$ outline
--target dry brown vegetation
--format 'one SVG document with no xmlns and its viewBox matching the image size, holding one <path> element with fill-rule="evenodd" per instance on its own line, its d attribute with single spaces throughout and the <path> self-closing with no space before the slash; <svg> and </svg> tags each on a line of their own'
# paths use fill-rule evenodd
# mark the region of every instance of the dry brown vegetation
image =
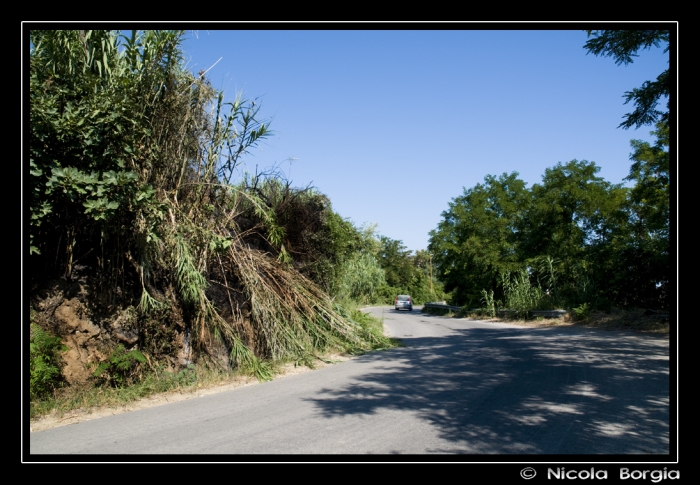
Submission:
<svg viewBox="0 0 700 485">
<path fill-rule="evenodd" d="M 489 318 L 472 314 L 467 317 L 485 321 L 501 322 L 530 327 L 555 327 L 592 328 L 613 331 L 629 331 L 662 334 L 668 335 L 670 330 L 669 316 L 665 315 L 654 314 L 644 310 L 626 310 L 614 309 L 609 313 L 597 311 L 591 313 L 587 319 L 582 321 L 576 320 L 569 314 L 558 318 L 546 318 L 522 320 L 518 319 Z"/>
</svg>

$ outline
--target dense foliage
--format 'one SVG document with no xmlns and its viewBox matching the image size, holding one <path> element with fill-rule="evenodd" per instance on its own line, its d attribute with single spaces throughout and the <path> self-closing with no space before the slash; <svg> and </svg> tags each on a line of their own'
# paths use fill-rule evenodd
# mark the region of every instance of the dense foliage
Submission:
<svg viewBox="0 0 700 485">
<path fill-rule="evenodd" d="M 29 355 L 30 361 L 29 367 L 30 383 L 30 399 L 34 400 L 49 395 L 61 381 L 61 363 L 59 353 L 68 349 L 62 342 L 60 338 L 45 331 L 38 325 L 31 324 L 30 349 Z"/>
<path fill-rule="evenodd" d="M 380 236 L 377 256 L 379 264 L 385 273 L 385 283 L 378 288 L 379 303 L 386 304 L 393 304 L 396 296 L 400 294 L 407 294 L 411 296 L 414 303 L 420 304 L 431 301 L 441 301 L 447 298 L 443 285 L 433 274 L 432 265 L 432 256 L 427 250 L 409 251 L 401 240 L 394 240 L 385 236 Z"/>
<path fill-rule="evenodd" d="M 127 370 L 142 361 L 140 355 L 176 354 L 177 347 L 158 340 L 167 336 L 191 343 L 194 359 L 215 358 L 229 365 L 265 377 L 270 374 L 265 359 L 306 359 L 327 348 L 359 350 L 386 345 L 387 341 L 353 318 L 327 295 L 340 285 L 342 267 L 362 247 L 362 232 L 333 212 L 328 199 L 312 189 L 295 189 L 274 173 L 243 176 L 238 169 L 245 154 L 270 133 L 267 124 L 258 117 L 260 105 L 239 96 L 229 102 L 209 84 L 202 71 L 198 76 L 185 69 L 181 49 L 183 31 L 134 31 L 125 36 L 113 31 L 37 31 L 30 31 L 29 208 L 29 256 L 25 272 L 34 298 L 56 278 L 84 283 L 91 289 L 84 310 L 108 332 L 111 316 L 133 314 L 139 338 L 127 348 L 116 345 L 96 368 L 97 375 L 118 386 L 127 381 Z"/>
<path fill-rule="evenodd" d="M 656 146 L 634 140 L 633 168 L 629 179 L 637 181 L 633 189 L 612 184 L 595 175 L 600 170 L 593 162 L 575 160 L 547 169 L 540 183 L 528 189 L 516 172 L 498 177 L 487 176 L 484 183 L 465 191 L 451 202 L 437 229 L 431 232 L 430 250 L 435 256 L 436 265 L 448 291 L 453 291 L 454 302 L 478 308 L 485 302 L 484 291 L 494 291 L 493 298 L 512 308 L 515 300 L 508 304 L 510 291 L 517 288 L 528 293 L 529 308 L 561 306 L 570 308 L 586 303 L 595 307 L 608 308 L 612 306 L 668 308 L 669 260 L 669 219 L 668 170 L 661 161 L 669 159 L 661 138 Z"/>
</svg>

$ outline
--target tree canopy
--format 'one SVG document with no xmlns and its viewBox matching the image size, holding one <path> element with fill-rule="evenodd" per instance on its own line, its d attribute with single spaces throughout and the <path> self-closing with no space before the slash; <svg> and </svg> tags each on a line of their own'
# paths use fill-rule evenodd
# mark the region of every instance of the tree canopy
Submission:
<svg viewBox="0 0 700 485">
<path fill-rule="evenodd" d="M 629 178 L 637 182 L 632 189 L 608 182 L 598 176 L 599 167 L 593 162 L 575 160 L 546 169 L 541 182 L 529 188 L 513 173 L 497 177 L 487 176 L 484 183 L 469 189 L 451 201 L 437 228 L 430 233 L 430 250 L 435 256 L 436 267 L 446 289 L 452 292 L 454 303 L 475 307 L 484 302 L 484 292 L 493 291 L 492 298 L 513 303 L 515 287 L 528 288 L 532 305 L 571 306 L 584 304 L 604 308 L 613 305 L 667 308 L 668 266 L 668 178 L 665 169 L 664 130 L 655 132 L 661 137 L 655 146 L 633 141 L 633 171 Z"/>
<path fill-rule="evenodd" d="M 625 65 L 633 63 L 633 58 L 639 56 L 638 51 L 664 46 L 664 53 L 668 53 L 670 46 L 670 30 L 588 30 L 589 40 L 585 43 L 584 47 L 588 52 L 598 56 L 612 57 L 618 65 Z M 625 104 L 632 102 L 634 106 L 634 111 L 625 115 L 625 120 L 618 126 L 625 129 L 653 124 L 659 121 L 665 123 L 669 122 L 670 84 L 669 70 L 667 69 L 660 73 L 656 80 L 645 81 L 641 87 L 634 88 L 624 94 Z M 666 111 L 657 109 L 658 104 L 665 96 L 667 98 Z"/>
<path fill-rule="evenodd" d="M 530 194 L 526 189 L 526 183 L 518 178 L 518 172 L 499 176 L 486 176 L 483 183 L 469 189 L 464 188 L 464 193 L 449 203 L 449 209 L 442 214 L 442 220 L 436 229 L 430 232 L 429 250 L 434 254 L 435 262 L 447 291 L 454 291 L 454 298 L 461 303 L 477 304 L 482 289 L 494 286 L 502 272 L 512 269 L 520 262 L 518 257 L 519 233 L 524 211 L 529 205 Z"/>
</svg>

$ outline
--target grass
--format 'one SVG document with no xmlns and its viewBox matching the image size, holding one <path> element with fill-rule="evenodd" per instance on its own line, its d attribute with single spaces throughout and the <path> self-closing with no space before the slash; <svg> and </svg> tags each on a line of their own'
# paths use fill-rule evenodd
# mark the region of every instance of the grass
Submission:
<svg viewBox="0 0 700 485">
<path fill-rule="evenodd" d="M 52 413 L 61 414 L 72 411 L 97 409 L 107 407 L 119 407 L 156 394 L 177 391 L 190 391 L 228 381 L 236 374 L 232 372 L 226 372 L 200 367 L 189 366 L 177 373 L 163 371 L 146 373 L 139 382 L 123 387 L 112 387 L 105 385 L 92 387 L 88 384 L 82 387 L 65 387 L 58 390 L 50 397 L 30 403 L 30 420 Z"/>
<path fill-rule="evenodd" d="M 401 346 L 399 339 L 389 338 L 384 335 L 384 317 L 379 319 L 368 313 L 361 311 L 358 306 L 354 306 L 351 311 L 351 318 L 358 323 L 370 333 L 377 338 L 377 343 L 372 350 L 381 350 Z"/>
<path fill-rule="evenodd" d="M 137 383 L 119 388 L 105 386 L 93 387 L 70 387 L 61 389 L 50 397 L 30 404 L 30 420 L 34 421 L 46 417 L 52 416 L 60 419 L 67 415 L 97 414 L 106 410 L 123 410 L 147 398 L 168 402 L 167 396 L 175 394 L 191 394 L 225 385 L 231 385 L 235 387 L 259 381 L 247 373 L 221 370 L 202 366 L 183 370 L 177 373 L 148 373 Z M 284 373 L 286 362 L 279 361 L 269 366 L 273 376 Z M 298 362 L 294 365 L 304 365 L 313 369 L 312 362 Z"/>
</svg>

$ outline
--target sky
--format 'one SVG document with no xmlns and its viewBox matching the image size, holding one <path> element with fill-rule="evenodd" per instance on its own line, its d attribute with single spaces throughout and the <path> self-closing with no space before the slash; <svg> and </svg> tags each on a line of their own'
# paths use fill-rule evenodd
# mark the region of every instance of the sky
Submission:
<svg viewBox="0 0 700 485">
<path fill-rule="evenodd" d="M 655 78 L 668 67 L 669 54 L 658 48 L 642 51 L 630 66 L 617 66 L 612 58 L 594 56 L 583 49 L 588 34 L 580 30 L 474 30 L 473 26 L 464 30 L 300 30 L 289 24 L 286 30 L 188 30 L 183 48 L 188 68 L 195 72 L 205 70 L 213 86 L 223 91 L 230 102 L 240 91 L 245 99 L 258 99 L 261 118 L 269 120 L 273 135 L 248 154 L 243 171 L 275 167 L 297 187 L 312 186 L 329 197 L 334 211 L 358 226 L 376 224 L 377 233 L 402 242 L 409 250 L 427 249 L 430 231 L 436 228 L 450 201 L 489 176 L 515 172 L 530 186 L 541 181 L 546 169 L 574 159 L 592 161 L 600 168 L 599 176 L 612 183 L 623 183 L 630 170 L 630 139 L 653 141 L 650 126 L 626 130 L 617 127 L 634 107 L 624 104 L 623 94 Z"/>
</svg>

